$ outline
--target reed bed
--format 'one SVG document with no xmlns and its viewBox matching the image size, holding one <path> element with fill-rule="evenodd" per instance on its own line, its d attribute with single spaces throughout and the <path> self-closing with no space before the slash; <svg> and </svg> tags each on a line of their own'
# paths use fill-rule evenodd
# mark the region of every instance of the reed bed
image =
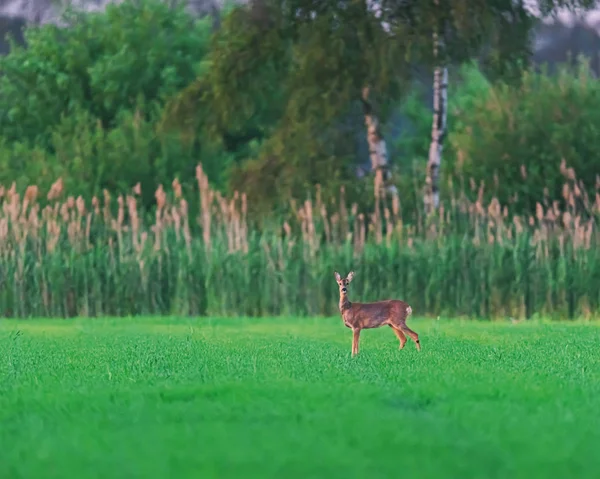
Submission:
<svg viewBox="0 0 600 479">
<path fill-rule="evenodd" d="M 525 318 L 537 315 L 554 318 L 593 318 L 600 313 L 600 239 L 596 223 L 600 215 L 600 180 L 593 199 L 588 196 L 572 170 L 563 165 L 565 184 L 561 201 L 542 199 L 532 217 L 513 216 L 495 199 L 484 205 L 482 186 L 471 185 L 476 197 L 470 201 L 465 190 L 453 196 L 434 216 L 405 223 L 399 201 L 378 204 L 374 212 L 367 214 L 346 199 L 343 189 L 335 202 L 322 201 L 317 187 L 315 199 L 290 203 L 291 216 L 259 230 L 249 226 L 246 195 L 237 193 L 229 199 L 211 188 L 200 164 L 196 170 L 199 197 L 188 200 L 198 203 L 198 215 L 193 216 L 177 179 L 166 191 L 161 185 L 156 191 L 156 210 L 152 221 L 145 221 L 138 208 L 139 184 L 127 195 L 112 196 L 108 191 L 88 204 L 83 199 L 67 196 L 59 179 L 45 196 L 33 185 L 21 195 L 14 188 L 0 188 L 0 314 L 4 317 L 46 317 L 152 315 L 335 315 L 338 295 L 332 272 L 357 271 L 351 299 L 372 300 L 393 297 L 409 300 L 416 315 L 439 315 L 492 318 Z"/>
</svg>

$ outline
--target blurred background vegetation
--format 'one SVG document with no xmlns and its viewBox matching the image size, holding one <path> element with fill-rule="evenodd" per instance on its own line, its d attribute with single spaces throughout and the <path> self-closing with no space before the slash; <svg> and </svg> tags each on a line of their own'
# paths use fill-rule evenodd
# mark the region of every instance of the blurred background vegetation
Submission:
<svg viewBox="0 0 600 479">
<path fill-rule="evenodd" d="M 440 175 L 440 220 L 457 221 L 451 230 L 437 223 L 435 239 L 444 228 L 452 246 L 442 251 L 465 258 L 469 249 L 459 248 L 466 231 L 475 239 L 481 227 L 458 203 L 483 210 L 495 204 L 506 223 L 521 217 L 524 225 L 539 228 L 549 210 L 553 221 L 568 230 L 562 214 L 567 211 L 582 224 L 598 218 L 600 181 L 600 84 L 596 78 L 594 57 L 572 59 L 549 70 L 532 61 L 532 31 L 540 23 L 521 3 L 510 0 L 386 1 L 369 4 L 365 1 L 260 0 L 228 4 L 212 15 L 192 15 L 184 6 L 149 0 L 107 5 L 100 13 L 66 11 L 60 24 L 29 25 L 0 60 L 0 181 L 13 196 L 34 184 L 41 206 L 57 200 L 56 182 L 59 178 L 64 201 L 78 197 L 89 206 L 101 197 L 136 194 L 135 213 L 147 220 L 156 216 L 162 193 L 176 178 L 175 199 L 186 198 L 185 211 L 192 232 L 205 232 L 211 203 L 226 209 L 226 198 L 244 199 L 243 216 L 250 229 L 241 233 L 257 254 L 266 254 L 260 242 L 253 243 L 253 235 L 289 233 L 309 242 L 344 243 L 331 237 L 330 221 L 345 221 L 339 233 L 354 235 L 347 247 L 355 251 L 380 251 L 364 249 L 364 242 L 382 243 L 381 237 L 402 237 L 398 245 L 430 240 L 432 219 L 424 216 L 423 197 L 432 126 L 432 70 L 442 65 L 449 70 L 447 125 Z M 387 199 L 380 216 L 370 216 L 377 210 L 361 94 L 366 85 L 387 145 L 391 182 L 399 192 L 397 203 Z M 477 308 L 466 297 L 457 302 L 469 314 L 489 315 L 502 309 L 485 306 L 485 295 L 479 290 Z M 509 281 L 519 261 L 503 266 L 512 249 L 497 253 L 498 280 Z M 544 14 L 566 6 L 592 8 L 592 2 L 547 1 L 539 3 Z M 421 300 L 423 310 L 452 312 L 453 291 L 448 291 L 442 306 Z M 564 294 L 573 284 L 559 269 L 577 261 L 573 255 L 566 263 L 552 263 Z M 543 254 L 551 262 L 564 253 L 564 237 Z M 401 251 L 393 258 L 411 268 L 418 267 L 420 260 Z M 443 49 L 435 56 L 433 32 L 443 31 Z M 410 284 L 414 295 L 428 289 L 426 277 Z M 589 311 L 599 307 L 597 294 L 579 309 Z M 576 314 L 576 298 L 564 299 L 569 315 Z M 313 205 L 320 220 L 307 220 L 307 205 Z M 538 298 L 542 303 L 556 293 L 550 288 Z M 535 306 L 513 308 L 530 316 Z M 250 312 L 281 311 L 264 305 Z M 402 228 L 414 228 L 415 236 L 405 235 Z M 475 286 L 478 268 L 473 269 L 470 281 Z M 451 280 L 440 273 L 436 285 Z M 598 238 L 578 243 L 592 247 Z M 265 255 L 261 260 L 266 272 L 270 263 Z M 299 309 L 281 299 L 292 313 Z M 460 272 L 456 262 L 447 272 Z M 236 245 L 222 251 L 244 250 Z M 543 278 L 543 263 L 536 275 Z M 307 271 L 297 273 L 307 281 Z M 482 225 L 490 219 L 482 213 Z"/>
<path fill-rule="evenodd" d="M 600 120 L 600 87 L 585 62 L 549 74 L 530 61 L 532 19 L 510 1 L 442 3 L 435 11 L 428 2 L 382 2 L 383 15 L 393 25 L 386 30 L 365 2 L 258 1 L 226 5 L 217 15 L 194 17 L 182 6 L 149 0 L 108 5 L 102 13 L 66 13 L 61 27 L 49 24 L 24 28 L 24 46 L 12 41 L 10 52 L 0 60 L 0 183 L 10 185 L 14 180 L 19 190 L 35 182 L 43 191 L 61 176 L 69 193 L 91 199 L 105 188 L 114 193 L 124 192 L 141 182 L 145 207 L 152 208 L 155 187 L 178 178 L 185 188 L 192 183 L 195 165 L 201 162 L 212 186 L 226 194 L 242 189 L 252 198 L 251 211 L 260 214 L 288 208 L 290 197 L 301 200 L 314 195 L 314 185 L 319 183 L 322 195 L 337 196 L 341 185 L 365 208 L 372 207 L 372 181 L 361 181 L 356 171 L 370 170 L 360 90 L 368 82 L 376 98 L 377 112 L 388 140 L 389 160 L 406 212 L 420 207 L 431 128 L 431 24 L 441 17 L 454 24 L 443 59 L 449 65 L 448 132 L 441 168 L 443 192 L 452 176 L 486 184 L 486 194 L 497 195 L 502 204 L 510 204 L 517 212 L 532 211 L 545 192 L 553 198 L 560 198 L 562 160 L 575 169 L 591 192 L 600 168 L 600 154 L 595 146 Z"/>
</svg>

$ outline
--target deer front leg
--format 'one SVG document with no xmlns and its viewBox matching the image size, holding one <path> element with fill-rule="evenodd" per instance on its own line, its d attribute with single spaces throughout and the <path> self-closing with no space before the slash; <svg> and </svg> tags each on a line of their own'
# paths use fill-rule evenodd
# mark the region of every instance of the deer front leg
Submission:
<svg viewBox="0 0 600 479">
<path fill-rule="evenodd" d="M 353 337 L 352 352 L 352 356 L 353 356 L 357 355 L 359 351 L 359 347 L 360 329 L 356 328 L 354 329 L 353 330 Z"/>
</svg>

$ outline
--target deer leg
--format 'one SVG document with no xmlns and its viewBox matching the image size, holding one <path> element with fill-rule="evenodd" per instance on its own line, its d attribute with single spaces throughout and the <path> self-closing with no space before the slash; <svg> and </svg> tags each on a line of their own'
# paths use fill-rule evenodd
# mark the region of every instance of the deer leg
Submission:
<svg viewBox="0 0 600 479">
<path fill-rule="evenodd" d="M 399 349 L 403 349 L 407 341 L 406 335 L 399 329 L 392 325 L 390 325 L 390 326 L 399 340 L 400 344 Z"/>
<path fill-rule="evenodd" d="M 360 329 L 356 328 L 357 329 L 353 329 L 353 337 L 352 352 L 352 356 L 353 356 L 357 355 L 359 351 L 359 347 Z"/>
<path fill-rule="evenodd" d="M 409 336 L 415 343 L 417 350 L 421 350 L 420 342 L 419 339 L 418 334 L 410 329 L 406 324 L 401 324 L 403 325 L 400 325 L 402 332 Z"/>
</svg>

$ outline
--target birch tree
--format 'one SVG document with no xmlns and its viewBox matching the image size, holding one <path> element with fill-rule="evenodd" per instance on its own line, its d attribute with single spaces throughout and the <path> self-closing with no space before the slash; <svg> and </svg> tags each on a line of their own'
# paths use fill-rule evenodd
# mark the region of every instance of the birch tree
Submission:
<svg viewBox="0 0 600 479">
<path fill-rule="evenodd" d="M 443 149 L 447 131 L 447 107 L 448 69 L 443 58 L 443 52 L 442 51 L 444 44 L 442 36 L 439 32 L 433 32 L 433 42 L 434 58 L 437 64 L 434 68 L 433 87 L 433 116 L 431 138 L 427 167 L 424 200 L 424 205 L 426 214 L 430 214 L 439 207 L 439 180 Z"/>
<path fill-rule="evenodd" d="M 383 193 L 388 193 L 393 197 L 397 197 L 397 191 L 396 186 L 390 183 L 391 177 L 391 173 L 389 169 L 387 144 L 382 132 L 380 123 L 378 118 L 369 99 L 370 88 L 368 86 L 363 88 L 362 93 L 362 99 L 368 144 L 372 170 L 374 173 L 374 189 L 377 208 Z"/>
</svg>

